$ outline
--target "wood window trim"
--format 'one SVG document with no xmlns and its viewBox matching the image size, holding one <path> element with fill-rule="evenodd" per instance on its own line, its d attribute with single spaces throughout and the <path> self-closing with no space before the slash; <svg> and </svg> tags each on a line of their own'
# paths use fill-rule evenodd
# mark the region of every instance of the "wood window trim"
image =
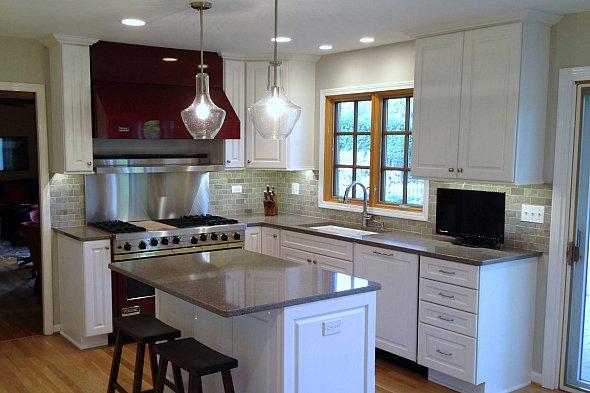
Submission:
<svg viewBox="0 0 590 393">
<path fill-rule="evenodd" d="M 383 103 L 385 99 L 406 97 L 413 94 L 414 88 L 406 89 L 390 90 L 367 93 L 356 93 L 325 96 L 324 153 L 324 171 L 323 186 L 324 192 L 323 201 L 330 203 L 340 203 L 341 199 L 333 195 L 334 183 L 335 125 L 335 103 L 342 102 L 364 100 L 371 100 L 372 104 L 371 123 L 371 161 L 369 198 L 368 207 L 398 211 L 419 213 L 423 212 L 423 207 L 410 207 L 380 202 L 380 187 L 374 187 L 381 184 L 381 158 L 382 138 L 381 131 L 383 119 Z M 363 201 L 356 199 L 351 199 L 349 203 L 358 206 L 363 206 Z"/>
</svg>

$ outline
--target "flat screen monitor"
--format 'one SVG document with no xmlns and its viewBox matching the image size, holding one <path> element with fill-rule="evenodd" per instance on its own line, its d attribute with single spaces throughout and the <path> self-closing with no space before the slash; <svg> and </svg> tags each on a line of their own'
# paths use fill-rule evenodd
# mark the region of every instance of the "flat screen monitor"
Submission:
<svg viewBox="0 0 590 393">
<path fill-rule="evenodd" d="M 505 206 L 505 193 L 437 188 L 436 233 L 455 237 L 457 244 L 486 247 L 494 247 L 504 242 Z"/>
</svg>

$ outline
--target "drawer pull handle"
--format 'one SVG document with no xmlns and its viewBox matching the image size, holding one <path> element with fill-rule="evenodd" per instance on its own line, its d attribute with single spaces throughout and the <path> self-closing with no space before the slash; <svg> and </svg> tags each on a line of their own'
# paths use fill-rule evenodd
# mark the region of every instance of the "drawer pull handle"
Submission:
<svg viewBox="0 0 590 393">
<path fill-rule="evenodd" d="M 373 251 L 373 254 L 384 256 L 394 256 L 394 254 L 384 253 L 377 251 Z"/>
<path fill-rule="evenodd" d="M 311 259 L 307 259 L 307 262 L 310 263 L 313 261 Z"/>
<path fill-rule="evenodd" d="M 454 319 L 452 318 L 446 318 L 440 315 L 439 314 L 438 319 L 448 322 L 454 322 Z"/>
<path fill-rule="evenodd" d="M 441 292 L 439 292 L 438 295 L 445 298 L 452 299 L 453 299 L 454 301 L 455 297 L 454 295 L 447 295 Z"/>
<path fill-rule="evenodd" d="M 448 356 L 452 356 L 452 353 L 447 352 L 437 349 L 436 352 L 443 355 Z"/>
<path fill-rule="evenodd" d="M 315 260 L 313 260 L 313 264 L 317 264 L 319 263 Z"/>
<path fill-rule="evenodd" d="M 456 272 L 455 271 L 451 271 L 440 269 L 438 271 L 443 274 L 448 275 L 456 275 Z"/>
</svg>

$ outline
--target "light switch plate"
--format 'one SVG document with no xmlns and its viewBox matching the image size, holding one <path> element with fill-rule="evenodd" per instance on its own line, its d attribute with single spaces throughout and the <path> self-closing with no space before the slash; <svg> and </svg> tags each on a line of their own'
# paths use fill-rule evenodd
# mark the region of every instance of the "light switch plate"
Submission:
<svg viewBox="0 0 590 393">
<path fill-rule="evenodd" d="M 342 322 L 342 320 L 330 320 L 332 321 L 327 321 L 323 322 L 322 326 L 323 328 L 323 336 L 338 334 L 341 332 Z"/>
<path fill-rule="evenodd" d="M 521 221 L 523 222 L 544 223 L 544 212 L 545 208 L 544 206 L 523 204 L 521 214 Z"/>
<path fill-rule="evenodd" d="M 232 185 L 232 193 L 242 193 L 242 185 Z"/>
<path fill-rule="evenodd" d="M 300 193 L 300 184 L 298 183 L 293 183 L 292 182 L 291 187 L 292 188 L 291 193 L 294 195 L 299 195 Z"/>
</svg>

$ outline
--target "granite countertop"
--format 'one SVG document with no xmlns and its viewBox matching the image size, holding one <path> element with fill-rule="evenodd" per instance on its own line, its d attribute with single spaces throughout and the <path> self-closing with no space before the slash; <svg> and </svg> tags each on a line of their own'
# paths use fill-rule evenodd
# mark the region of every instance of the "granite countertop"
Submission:
<svg viewBox="0 0 590 393">
<path fill-rule="evenodd" d="M 59 233 L 72 238 L 79 241 L 109 240 L 113 236 L 109 233 L 90 226 L 78 226 L 80 227 L 54 228 L 52 229 Z"/>
<path fill-rule="evenodd" d="M 438 237 L 399 231 L 383 230 L 376 228 L 363 228 L 359 226 L 316 218 L 285 214 L 275 216 L 253 215 L 232 216 L 248 226 L 266 226 L 338 239 L 348 241 L 352 240 L 357 243 L 399 251 L 418 254 L 424 256 L 443 259 L 478 266 L 536 257 L 541 256 L 543 252 L 525 250 L 521 250 L 502 247 L 498 249 L 478 248 L 472 248 L 463 246 L 453 245 L 450 240 L 443 240 Z M 319 231 L 309 227 L 315 224 L 322 225 L 340 225 L 346 227 L 366 230 L 379 233 L 372 235 L 355 236 L 339 235 Z"/>
<path fill-rule="evenodd" d="M 380 284 L 341 273 L 321 269 L 320 267 L 304 265 L 239 249 L 150 258 L 112 263 L 108 266 L 113 270 L 224 317 L 229 317 L 253 313 L 379 290 Z M 262 278 L 266 284 L 270 282 L 277 285 L 256 285 Z"/>
</svg>

